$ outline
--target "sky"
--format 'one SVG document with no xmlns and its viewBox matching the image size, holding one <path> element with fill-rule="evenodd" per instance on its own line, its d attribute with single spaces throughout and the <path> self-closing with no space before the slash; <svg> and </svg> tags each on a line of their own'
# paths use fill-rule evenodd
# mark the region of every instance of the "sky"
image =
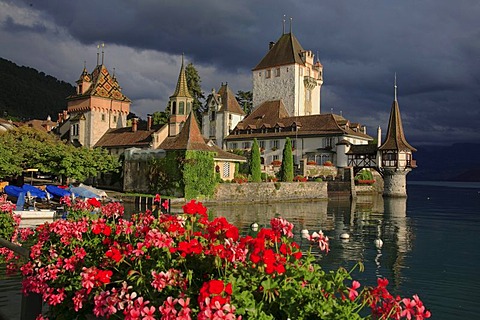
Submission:
<svg viewBox="0 0 480 320">
<path fill-rule="evenodd" d="M 226 81 L 234 92 L 252 90 L 252 68 L 267 54 L 269 42 L 278 40 L 282 33 L 284 18 L 287 32 L 291 29 L 303 47 L 318 56 L 323 66 L 324 78 L 321 94 L 321 112 L 341 114 L 352 122 L 365 124 L 369 134 L 375 137 L 378 125 L 386 132 L 389 114 L 394 95 L 394 77 L 397 76 L 398 97 L 406 138 L 412 146 L 430 144 L 440 145 L 462 142 L 479 142 L 480 131 L 480 0 L 405 0 L 399 1 L 383 0 L 360 1 L 356 0 L 266 0 L 262 1 L 196 0 L 101 0 L 66 1 L 62 0 L 0 0 L 0 56 L 19 65 L 29 66 L 73 85 L 80 75 L 85 62 L 90 73 L 96 65 L 97 45 L 104 43 L 104 63 L 113 74 L 113 69 L 124 94 L 133 101 L 131 111 L 144 119 L 148 113 L 164 110 L 170 95 L 174 92 L 183 53 L 186 63 L 193 63 L 201 78 L 201 86 L 206 96 Z"/>
</svg>

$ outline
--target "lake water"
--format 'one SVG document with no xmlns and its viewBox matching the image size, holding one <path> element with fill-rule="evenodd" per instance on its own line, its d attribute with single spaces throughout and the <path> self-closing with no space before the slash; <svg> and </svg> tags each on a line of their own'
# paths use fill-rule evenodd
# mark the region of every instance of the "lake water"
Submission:
<svg viewBox="0 0 480 320">
<path fill-rule="evenodd" d="M 387 277 L 390 281 L 390 291 L 407 297 L 417 293 L 433 314 L 432 319 L 477 319 L 480 299 L 480 275 L 477 270 L 480 263 L 480 183 L 408 182 L 408 199 L 385 199 L 380 196 L 360 196 L 352 203 L 347 197 L 315 202 L 210 206 L 209 210 L 215 215 L 223 215 L 246 233 L 253 222 L 266 227 L 273 216 L 281 216 L 295 224 L 296 240 L 306 246 L 299 236 L 301 228 L 313 231 L 321 230 L 330 237 L 331 252 L 319 259 L 324 269 L 333 269 L 340 266 L 353 267 L 359 260 L 365 264 L 364 273 L 355 273 L 355 278 L 364 284 L 375 285 L 377 277 Z M 0 311 L 9 319 L 19 319 L 20 303 L 19 278 L 0 280 Z M 376 238 L 383 239 L 383 246 L 380 250 L 373 244 Z M 349 241 L 341 241 L 340 236 L 343 232 L 350 235 Z"/>
</svg>

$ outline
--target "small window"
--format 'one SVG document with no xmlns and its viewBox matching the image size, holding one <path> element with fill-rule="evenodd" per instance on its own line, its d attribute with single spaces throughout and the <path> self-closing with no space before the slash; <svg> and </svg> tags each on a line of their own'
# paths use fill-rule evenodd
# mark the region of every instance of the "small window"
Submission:
<svg viewBox="0 0 480 320">
<path fill-rule="evenodd" d="M 243 142 L 242 144 L 242 148 L 245 149 L 249 149 L 250 147 L 250 142 Z"/>
<path fill-rule="evenodd" d="M 270 147 L 273 149 L 278 149 L 279 147 L 279 140 L 273 140 L 271 141 L 270 142 Z"/>
<path fill-rule="evenodd" d="M 275 71 L 275 76 L 278 77 L 280 76 L 280 68 L 277 68 Z"/>
<path fill-rule="evenodd" d="M 259 146 L 261 149 L 265 149 L 265 141 L 259 141 Z"/>
<path fill-rule="evenodd" d="M 291 140 L 291 143 L 292 149 L 296 149 L 296 140 Z"/>
<path fill-rule="evenodd" d="M 102 113 L 101 118 L 102 121 L 105 121 L 105 114 Z"/>
<path fill-rule="evenodd" d="M 269 69 L 270 70 L 266 70 L 266 78 L 271 78 L 271 70 Z"/>
<path fill-rule="evenodd" d="M 182 115 L 185 114 L 185 104 L 182 100 L 182 102 L 179 102 L 179 109 L 178 114 Z"/>
<path fill-rule="evenodd" d="M 262 73 L 260 71 L 258 74 L 260 78 Z"/>
<path fill-rule="evenodd" d="M 279 160 L 279 155 L 274 155 L 273 158 L 274 162 L 276 160 Z"/>
<path fill-rule="evenodd" d="M 223 163 L 223 168 L 222 172 L 223 174 L 223 178 L 227 178 L 230 177 L 230 163 L 226 162 Z"/>
<path fill-rule="evenodd" d="M 231 143 L 231 149 L 237 149 L 237 143 L 235 142 L 236 143 Z"/>
<path fill-rule="evenodd" d="M 117 117 L 115 116 L 113 116 L 113 122 L 116 123 L 117 121 Z"/>
</svg>

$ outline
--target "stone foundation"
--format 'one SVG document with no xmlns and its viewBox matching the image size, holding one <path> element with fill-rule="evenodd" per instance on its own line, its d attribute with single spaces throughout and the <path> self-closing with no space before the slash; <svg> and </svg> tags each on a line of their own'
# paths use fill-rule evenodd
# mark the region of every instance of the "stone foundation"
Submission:
<svg viewBox="0 0 480 320">
<path fill-rule="evenodd" d="M 327 182 L 279 182 L 275 183 L 271 182 L 265 182 L 261 183 L 248 183 L 244 184 L 228 183 L 219 184 L 212 200 L 220 202 L 242 203 L 257 202 L 274 202 L 300 200 L 324 200 L 328 199 L 327 188 Z"/>
<path fill-rule="evenodd" d="M 407 197 L 406 180 L 406 175 L 411 171 L 407 169 L 405 170 L 395 169 L 384 169 L 384 187 L 383 196 L 388 197 Z"/>
</svg>

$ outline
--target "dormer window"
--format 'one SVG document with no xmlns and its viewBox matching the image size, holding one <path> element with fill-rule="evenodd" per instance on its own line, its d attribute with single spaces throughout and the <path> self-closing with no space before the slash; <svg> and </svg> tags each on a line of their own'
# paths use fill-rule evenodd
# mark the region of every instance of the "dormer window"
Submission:
<svg viewBox="0 0 480 320">
<path fill-rule="evenodd" d="M 266 70 L 266 78 L 271 78 L 271 70 L 269 69 L 270 70 Z"/>
</svg>

